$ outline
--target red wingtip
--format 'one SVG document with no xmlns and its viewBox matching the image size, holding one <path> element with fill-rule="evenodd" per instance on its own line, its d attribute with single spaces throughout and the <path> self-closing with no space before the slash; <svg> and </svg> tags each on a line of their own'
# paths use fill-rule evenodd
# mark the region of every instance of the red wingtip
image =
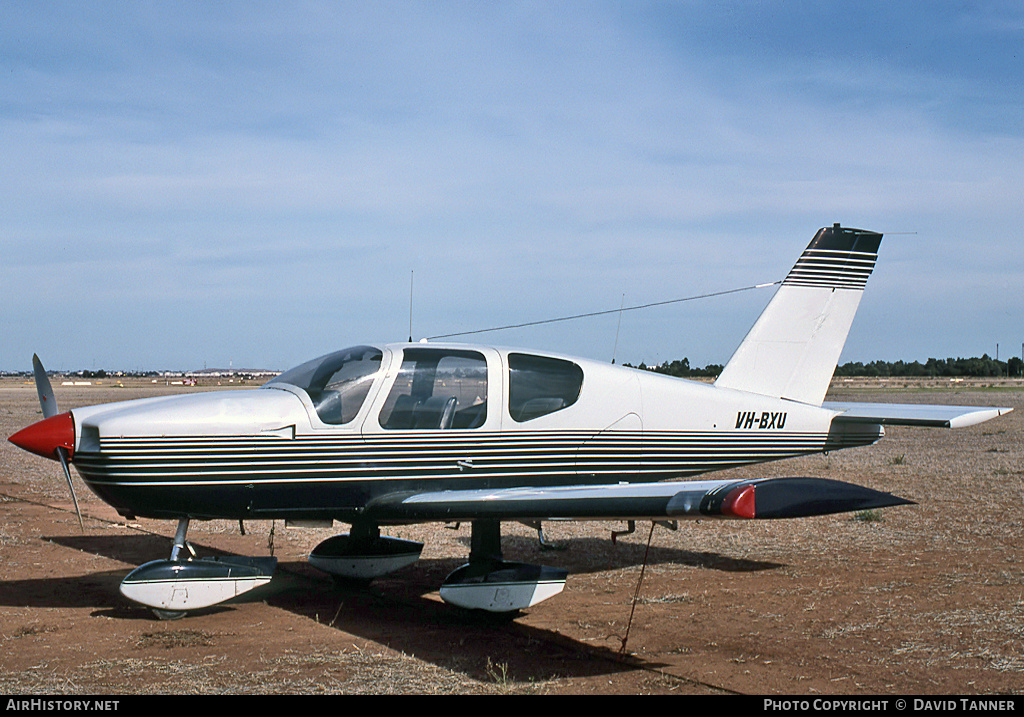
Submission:
<svg viewBox="0 0 1024 717">
<path fill-rule="evenodd" d="M 9 437 L 8 441 L 25 450 L 47 458 L 57 460 L 57 448 L 65 448 L 69 457 L 73 454 L 75 433 L 73 418 L 70 411 L 50 417 L 29 426 Z"/>
<path fill-rule="evenodd" d="M 753 519 L 756 517 L 755 505 L 755 485 L 747 485 L 734 490 L 724 499 L 721 509 L 722 514 L 738 518 Z"/>
</svg>

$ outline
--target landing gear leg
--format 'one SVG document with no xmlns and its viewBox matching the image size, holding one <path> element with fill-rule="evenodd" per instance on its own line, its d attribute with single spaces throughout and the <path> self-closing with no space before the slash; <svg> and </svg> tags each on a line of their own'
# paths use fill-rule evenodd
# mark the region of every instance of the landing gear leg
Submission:
<svg viewBox="0 0 1024 717">
<path fill-rule="evenodd" d="M 375 554 L 377 543 L 380 539 L 380 530 L 378 525 L 371 523 L 357 523 L 352 524 L 346 549 L 351 553 L 361 556 Z M 375 577 L 380 577 L 371 573 L 360 575 L 349 575 L 337 573 L 331 574 L 336 585 L 342 588 L 354 588 L 359 589 L 368 587 Z"/>
<path fill-rule="evenodd" d="M 500 522 L 495 520 L 478 520 L 472 522 L 471 537 L 471 544 L 469 560 L 471 564 L 482 564 L 486 562 L 502 562 Z"/>
<path fill-rule="evenodd" d="M 187 548 L 192 557 L 196 556 L 194 551 L 186 541 L 186 535 L 190 522 L 189 517 L 184 517 L 179 520 L 171 552 L 170 560 L 174 561 L 179 559 L 179 555 L 182 548 Z"/>
<path fill-rule="evenodd" d="M 170 561 L 178 561 L 182 549 L 187 549 L 190 554 L 194 556 L 194 552 L 190 545 L 186 542 L 186 535 L 191 520 L 186 516 L 179 520 L 171 550 Z M 164 621 L 168 621 L 180 619 L 186 615 L 186 611 L 182 610 L 168 610 L 153 607 L 151 610 L 158 619 Z"/>
<path fill-rule="evenodd" d="M 358 522 L 351 525 L 350 536 L 353 542 L 363 546 L 369 546 L 376 540 L 380 538 L 380 531 L 379 526 L 373 523 L 362 523 Z"/>
</svg>

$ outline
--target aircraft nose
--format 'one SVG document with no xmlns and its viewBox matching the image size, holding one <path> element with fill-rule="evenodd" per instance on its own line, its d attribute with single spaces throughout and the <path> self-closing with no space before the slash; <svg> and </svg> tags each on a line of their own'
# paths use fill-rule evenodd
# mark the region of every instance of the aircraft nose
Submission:
<svg viewBox="0 0 1024 717">
<path fill-rule="evenodd" d="M 57 448 L 65 448 L 69 458 L 73 452 L 75 435 L 74 421 L 70 412 L 55 415 L 33 424 L 10 436 L 8 440 L 15 445 L 25 450 L 47 458 L 57 460 Z"/>
</svg>

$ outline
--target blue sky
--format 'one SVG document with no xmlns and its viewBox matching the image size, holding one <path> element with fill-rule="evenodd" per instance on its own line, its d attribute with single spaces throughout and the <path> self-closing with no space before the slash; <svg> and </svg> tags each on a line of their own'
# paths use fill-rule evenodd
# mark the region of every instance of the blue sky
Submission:
<svg viewBox="0 0 1024 717">
<path fill-rule="evenodd" d="M 224 366 L 284 368 L 343 345 L 407 338 L 411 283 L 415 338 L 691 296 L 782 279 L 818 227 L 838 223 L 887 233 L 842 360 L 904 359 L 1021 353 L 1024 253 L 1019 235 L 1024 192 L 1024 11 L 1017 2 L 932 3 L 594 2 L 571 3 L 113 3 L 7 2 L 0 4 L 0 278 L 4 301 L 0 369 L 28 369 L 33 351 L 51 368 L 162 369 Z M 622 315 L 467 338 L 637 363 L 688 357 L 693 365 L 725 362 L 770 296 L 764 289 Z"/>
</svg>

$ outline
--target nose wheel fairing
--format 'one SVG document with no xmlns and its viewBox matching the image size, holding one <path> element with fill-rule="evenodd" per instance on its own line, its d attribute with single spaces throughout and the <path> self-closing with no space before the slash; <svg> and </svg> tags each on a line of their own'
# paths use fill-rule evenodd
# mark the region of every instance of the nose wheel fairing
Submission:
<svg viewBox="0 0 1024 717">
<path fill-rule="evenodd" d="M 414 563 L 419 559 L 423 547 L 422 543 L 381 535 L 377 526 L 353 524 L 351 533 L 334 536 L 318 544 L 310 554 L 308 559 L 311 565 L 338 578 L 349 580 L 367 581 L 396 571 Z"/>
<path fill-rule="evenodd" d="M 154 609 L 171 613 L 201 609 L 222 603 L 268 583 L 276 567 L 277 558 L 250 558 L 242 556 L 225 556 L 212 558 L 173 560 L 157 560 L 146 563 L 132 571 L 121 583 L 120 591 L 125 597 Z"/>
<path fill-rule="evenodd" d="M 186 611 L 207 608 L 237 597 L 270 582 L 278 560 L 273 557 L 218 556 L 199 559 L 185 539 L 189 523 L 189 518 L 179 519 L 170 559 L 148 562 L 132 571 L 121 583 L 120 592 L 129 599 L 153 609 L 154 613 L 161 619 L 175 619 L 183 616 Z M 182 550 L 187 550 L 188 556 L 182 557 Z"/>
</svg>

